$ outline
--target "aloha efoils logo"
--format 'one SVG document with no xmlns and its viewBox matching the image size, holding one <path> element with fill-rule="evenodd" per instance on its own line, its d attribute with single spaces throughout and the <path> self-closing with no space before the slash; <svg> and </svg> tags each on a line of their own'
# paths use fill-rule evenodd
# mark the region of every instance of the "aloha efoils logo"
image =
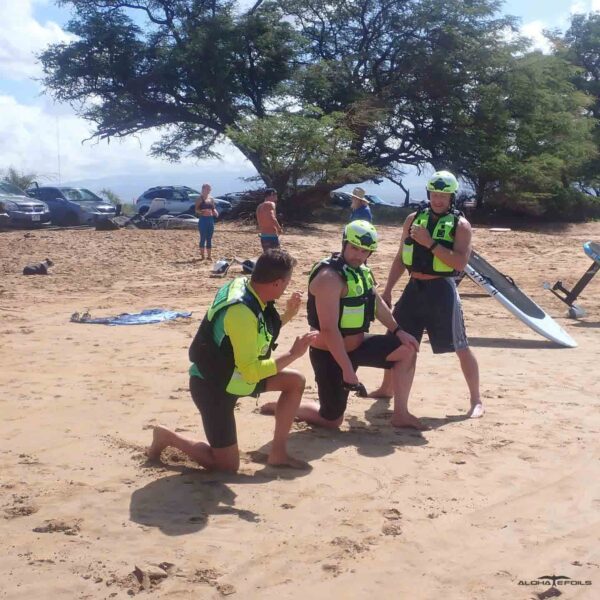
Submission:
<svg viewBox="0 0 600 600">
<path fill-rule="evenodd" d="M 538 587 L 550 586 L 548 589 L 542 592 L 536 593 L 537 598 L 540 600 L 544 600 L 562 595 L 561 587 L 565 592 L 567 588 L 583 586 L 591 586 L 593 581 L 587 580 L 576 580 L 564 575 L 553 575 L 551 576 L 541 576 L 531 580 L 520 580 L 518 585 L 523 586 L 540 586 Z"/>
</svg>

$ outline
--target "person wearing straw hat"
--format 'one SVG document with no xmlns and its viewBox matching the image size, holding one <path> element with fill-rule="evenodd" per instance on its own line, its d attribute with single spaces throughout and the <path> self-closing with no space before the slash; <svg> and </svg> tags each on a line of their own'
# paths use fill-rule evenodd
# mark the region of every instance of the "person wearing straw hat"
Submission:
<svg viewBox="0 0 600 600">
<path fill-rule="evenodd" d="M 352 222 L 356 220 L 364 220 L 372 223 L 372 214 L 369 206 L 370 202 L 366 197 L 366 193 L 364 189 L 360 187 L 355 187 L 352 193 L 350 194 L 352 198 L 351 205 L 352 211 L 349 222 Z"/>
</svg>

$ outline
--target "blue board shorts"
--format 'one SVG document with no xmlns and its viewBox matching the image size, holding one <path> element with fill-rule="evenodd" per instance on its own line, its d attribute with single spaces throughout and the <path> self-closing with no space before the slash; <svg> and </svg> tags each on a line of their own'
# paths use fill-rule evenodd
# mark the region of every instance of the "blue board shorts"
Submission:
<svg viewBox="0 0 600 600">
<path fill-rule="evenodd" d="M 280 247 L 279 237 L 275 234 L 259 234 L 260 240 L 263 251 L 265 251 L 269 249 L 278 248 Z"/>
</svg>

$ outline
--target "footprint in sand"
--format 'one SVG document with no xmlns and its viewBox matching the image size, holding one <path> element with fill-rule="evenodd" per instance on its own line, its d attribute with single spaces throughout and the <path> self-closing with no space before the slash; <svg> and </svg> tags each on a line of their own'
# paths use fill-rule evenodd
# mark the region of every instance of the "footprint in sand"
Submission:
<svg viewBox="0 0 600 600">
<path fill-rule="evenodd" d="M 17 495 L 13 495 L 12 504 L 4 509 L 5 519 L 11 519 L 26 516 L 36 513 L 39 509 L 35 504 L 29 501 L 29 497 L 25 495 Z"/>
<path fill-rule="evenodd" d="M 384 511 L 383 516 L 388 521 L 384 523 L 382 527 L 382 534 L 389 536 L 397 536 L 401 535 L 402 531 L 401 526 L 399 522 L 402 517 L 400 511 L 394 508 L 391 508 Z"/>
<path fill-rule="evenodd" d="M 33 532 L 44 533 L 56 533 L 58 532 L 73 536 L 78 534 L 80 530 L 80 525 L 83 519 L 77 519 L 70 521 L 52 519 L 44 521 L 44 525 L 33 528 Z"/>
</svg>

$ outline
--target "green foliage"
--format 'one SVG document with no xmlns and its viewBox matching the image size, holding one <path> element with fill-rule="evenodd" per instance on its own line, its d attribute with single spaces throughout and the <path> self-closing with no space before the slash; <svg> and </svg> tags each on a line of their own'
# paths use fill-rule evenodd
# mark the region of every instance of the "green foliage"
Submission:
<svg viewBox="0 0 600 600">
<path fill-rule="evenodd" d="M 124 204 L 123 200 L 114 192 L 107 188 L 103 188 L 105 189 L 100 190 L 99 195 L 105 198 L 109 202 L 115 206 Z"/>
<path fill-rule="evenodd" d="M 2 175 L 2 178 L 23 190 L 25 190 L 30 187 L 35 180 L 40 178 L 39 174 L 32 172 L 21 172 L 11 166 L 6 169 Z"/>
<path fill-rule="evenodd" d="M 297 191 L 300 185 L 320 185 L 331 181 L 342 182 L 360 181 L 375 176 L 376 172 L 371 168 L 357 161 L 352 148 L 353 133 L 345 124 L 345 115 L 341 113 L 332 113 L 328 115 L 291 113 L 286 112 L 258 119 L 249 119 L 239 124 L 236 129 L 231 128 L 227 130 L 228 137 L 238 146 L 243 146 L 262 157 L 263 169 L 262 176 L 267 184 L 276 188 L 281 194 L 287 189 Z"/>
<path fill-rule="evenodd" d="M 578 182 L 582 188 L 600 196 L 600 13 L 596 12 L 588 15 L 577 14 L 573 15 L 570 28 L 563 37 L 557 34 L 553 38 L 555 53 L 577 67 L 572 74 L 571 79 L 576 88 L 589 97 L 590 101 L 586 111 L 595 121 L 593 136 L 596 151 L 589 155 L 579 174 Z"/>
</svg>

